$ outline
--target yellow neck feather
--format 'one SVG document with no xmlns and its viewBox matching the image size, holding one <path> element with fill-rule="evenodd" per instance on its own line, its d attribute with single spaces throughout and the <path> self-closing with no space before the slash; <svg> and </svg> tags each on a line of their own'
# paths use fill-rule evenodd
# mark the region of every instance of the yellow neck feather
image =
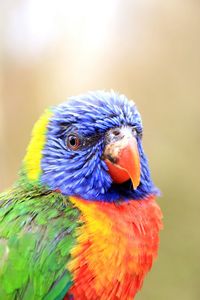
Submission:
<svg viewBox="0 0 200 300">
<path fill-rule="evenodd" d="M 44 147 L 46 140 L 46 135 L 47 127 L 49 120 L 53 113 L 49 110 L 47 110 L 40 118 L 36 123 L 33 128 L 31 141 L 30 142 L 28 146 L 26 154 L 24 160 L 24 165 L 27 176 L 29 180 L 34 181 L 38 179 L 41 173 L 41 167 L 42 151 Z"/>
</svg>

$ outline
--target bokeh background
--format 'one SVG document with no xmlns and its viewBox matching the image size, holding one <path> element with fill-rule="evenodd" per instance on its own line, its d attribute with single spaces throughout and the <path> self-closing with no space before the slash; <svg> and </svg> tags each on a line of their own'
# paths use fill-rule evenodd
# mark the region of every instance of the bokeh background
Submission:
<svg viewBox="0 0 200 300">
<path fill-rule="evenodd" d="M 2 190 L 10 186 L 16 178 L 29 139 L 32 126 L 46 107 L 66 100 L 69 96 L 97 89 L 113 89 L 125 94 L 136 102 L 143 116 L 145 149 L 149 157 L 153 177 L 163 194 L 159 201 L 163 211 L 165 227 L 161 234 L 161 245 L 158 259 L 145 281 L 143 288 L 136 298 L 138 300 L 173 300 L 177 299 L 188 300 L 200 300 L 200 198 L 199 194 L 200 146 L 200 132 L 199 128 L 200 110 L 200 2 L 196 0 L 170 0 L 166 1 L 152 0 L 55 0 L 8 0 L 0 2 L 0 180 L 0 189 Z"/>
</svg>

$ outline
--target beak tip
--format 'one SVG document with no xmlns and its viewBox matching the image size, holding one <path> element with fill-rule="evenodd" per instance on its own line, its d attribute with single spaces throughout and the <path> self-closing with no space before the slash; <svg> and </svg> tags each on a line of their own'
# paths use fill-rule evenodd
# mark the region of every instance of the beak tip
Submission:
<svg viewBox="0 0 200 300">
<path fill-rule="evenodd" d="M 138 188 L 139 184 L 133 184 L 133 183 L 132 181 L 133 189 L 136 190 Z"/>
<path fill-rule="evenodd" d="M 140 176 L 139 176 L 135 178 L 131 178 L 132 183 L 133 187 L 133 188 L 135 191 L 138 187 L 140 183 Z"/>
</svg>

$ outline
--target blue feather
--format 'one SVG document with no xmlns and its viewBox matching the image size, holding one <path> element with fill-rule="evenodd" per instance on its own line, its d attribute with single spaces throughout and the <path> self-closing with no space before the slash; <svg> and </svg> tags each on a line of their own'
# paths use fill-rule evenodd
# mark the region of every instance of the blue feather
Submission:
<svg viewBox="0 0 200 300">
<path fill-rule="evenodd" d="M 109 174 L 107 166 L 102 158 L 104 147 L 104 138 L 107 131 L 112 128 L 124 126 L 135 126 L 138 132 L 142 132 L 142 123 L 140 115 L 134 103 L 128 100 L 124 95 L 120 95 L 112 91 L 110 92 L 97 91 L 76 97 L 72 97 L 66 102 L 52 109 L 53 113 L 47 129 L 47 141 L 43 152 L 43 156 L 41 164 L 42 168 L 41 180 L 44 185 L 53 190 L 59 189 L 65 195 L 76 195 L 88 200 L 104 201 L 108 202 L 121 201 L 125 201 L 129 199 L 137 200 L 145 197 L 149 194 L 157 194 L 158 190 L 155 187 L 151 179 L 148 163 L 142 147 L 141 139 L 138 136 L 138 146 L 141 164 L 141 183 L 135 191 L 132 187 L 130 181 L 123 184 L 114 184 Z M 76 131 L 80 136 L 88 138 L 95 137 L 95 142 L 76 151 L 72 151 L 67 147 L 66 142 L 67 134 L 72 131 Z"/>
</svg>

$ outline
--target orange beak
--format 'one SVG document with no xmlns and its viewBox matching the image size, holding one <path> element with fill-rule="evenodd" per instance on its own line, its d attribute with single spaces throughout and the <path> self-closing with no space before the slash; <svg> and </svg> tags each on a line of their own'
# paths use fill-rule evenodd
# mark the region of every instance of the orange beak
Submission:
<svg viewBox="0 0 200 300">
<path fill-rule="evenodd" d="M 105 161 L 108 167 L 110 176 L 112 177 L 113 181 L 119 184 L 131 179 L 134 189 L 136 189 L 140 183 L 140 159 L 137 144 L 135 136 L 127 137 L 126 136 L 118 141 L 108 144 L 105 148 L 104 155 Z"/>
</svg>

